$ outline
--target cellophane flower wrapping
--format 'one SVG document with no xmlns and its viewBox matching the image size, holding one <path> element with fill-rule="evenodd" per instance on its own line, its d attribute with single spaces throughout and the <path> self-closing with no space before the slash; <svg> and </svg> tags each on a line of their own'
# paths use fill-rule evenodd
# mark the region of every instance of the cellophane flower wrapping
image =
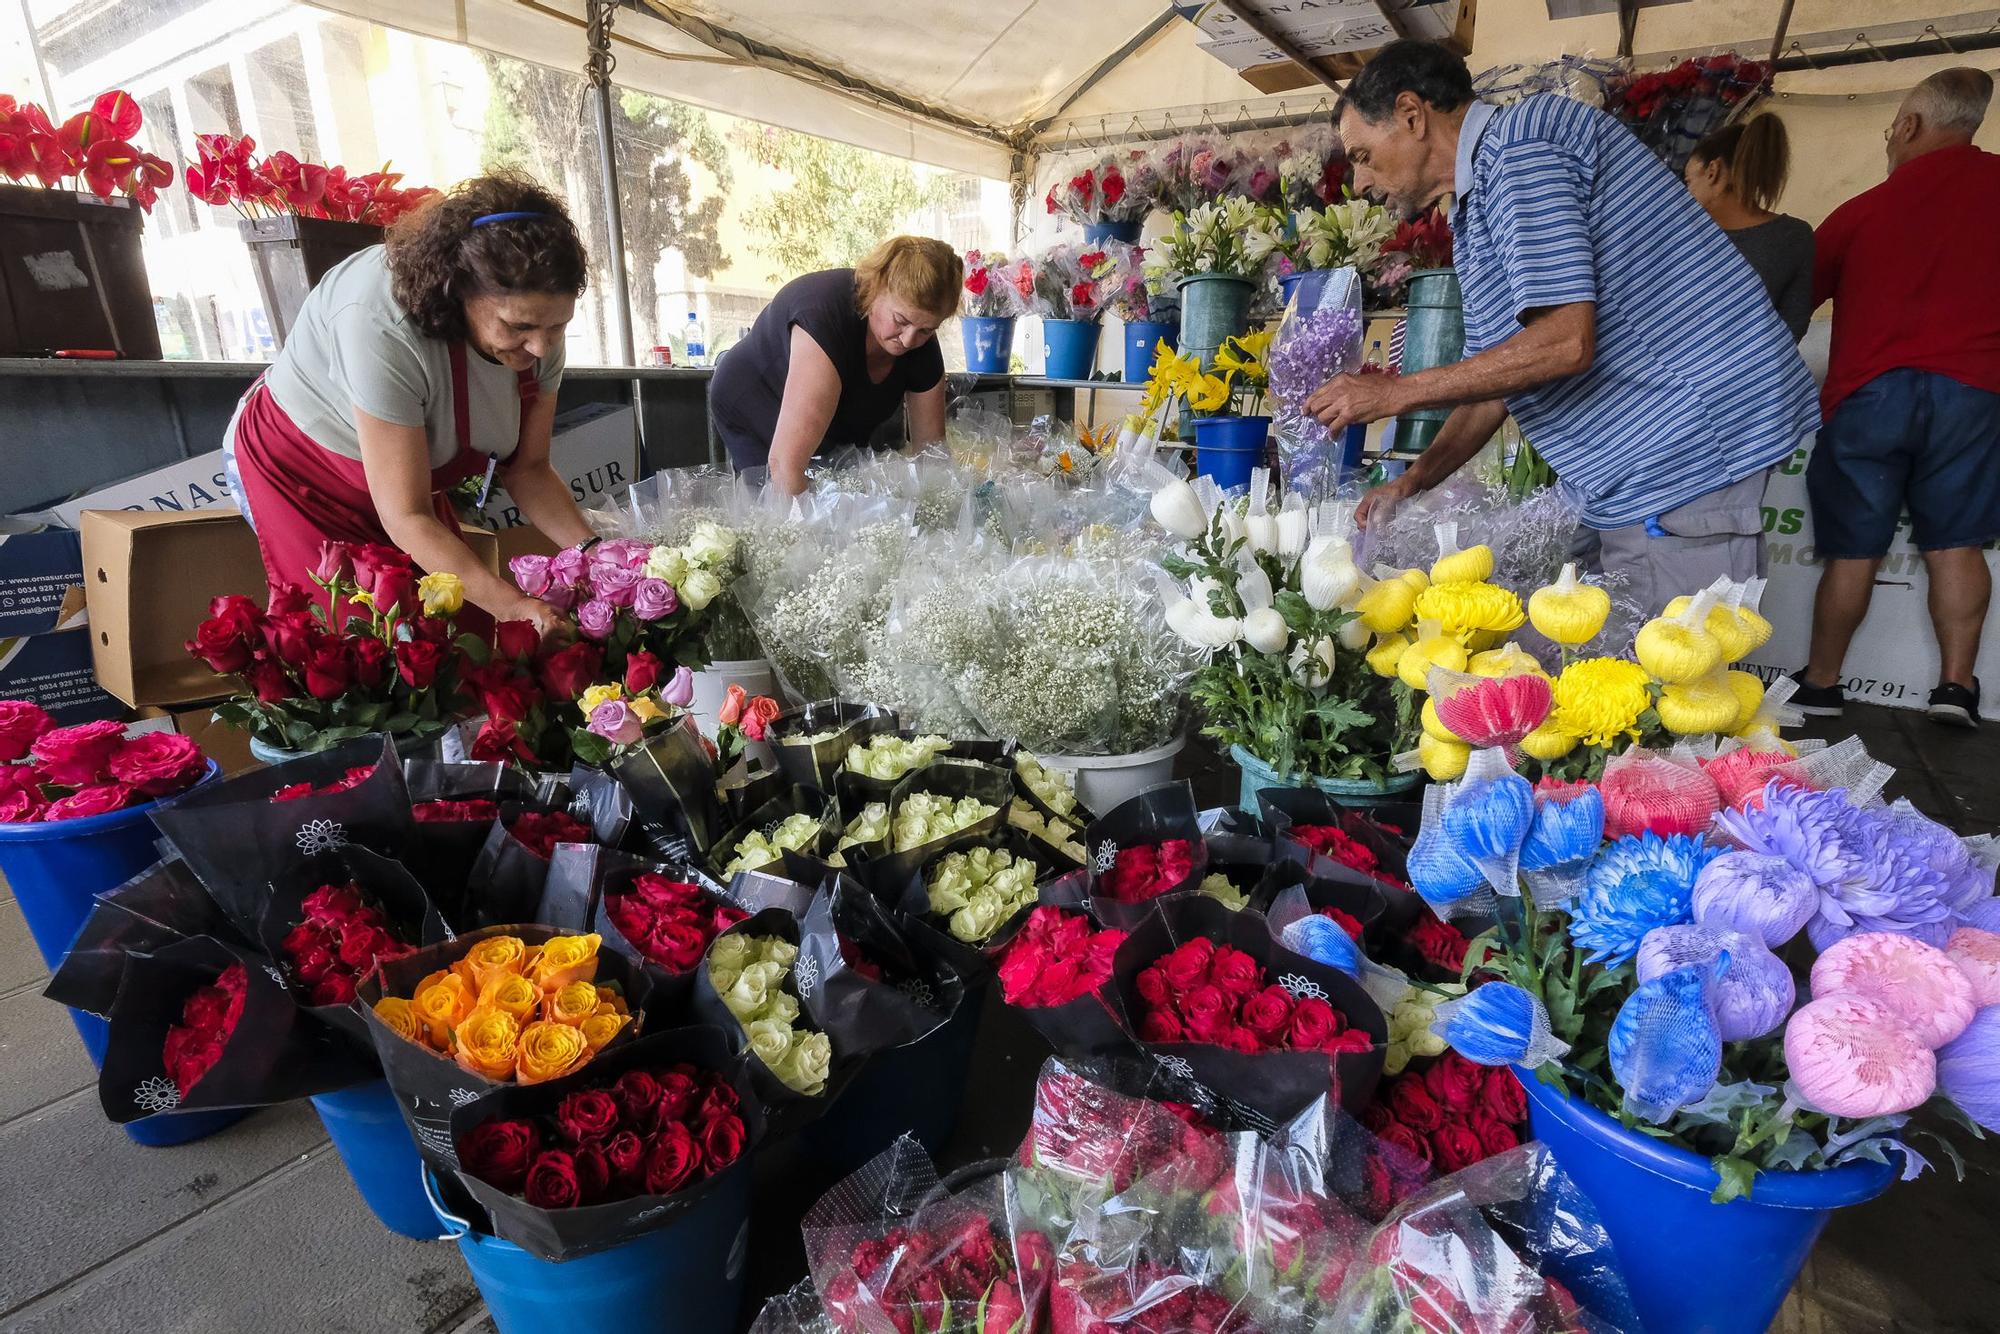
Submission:
<svg viewBox="0 0 2000 1334">
<path fill-rule="evenodd" d="M 950 1328 L 1002 1331 L 1026 1327 L 1026 1313 L 1040 1308 L 1048 1267 L 1048 1242 L 1040 1232 L 1011 1232 L 998 1175 L 981 1176 L 955 1191 L 946 1190 L 928 1156 L 915 1140 L 905 1135 L 818 1201 L 801 1222 L 807 1255 L 825 1318 L 842 1334 L 905 1334 L 916 1329 L 940 1331 Z"/>
<path fill-rule="evenodd" d="M 1275 408 L 1273 426 L 1286 476 L 1294 488 L 1321 495 L 1335 494 L 1342 480 L 1340 440 L 1304 411 L 1305 398 L 1334 376 L 1357 372 L 1362 364 L 1362 290 L 1359 278 L 1353 269 L 1334 269 L 1310 274 L 1299 284 L 1286 310 L 1268 356 L 1271 398 Z"/>
<path fill-rule="evenodd" d="M 822 520 L 808 525 L 769 581 L 752 580 L 750 614 L 782 684 L 796 699 L 823 699 L 836 695 L 835 676 L 858 671 L 866 659 L 868 632 L 885 621 L 890 599 L 889 581 L 903 560 L 909 538 L 909 506 L 892 496 L 829 497 Z"/>
<path fill-rule="evenodd" d="M 1402 1203 L 1368 1239 L 1364 1256 L 1351 1273 L 1327 1328 L 1370 1334 L 1401 1334 L 1406 1330 L 1517 1331 L 1521 1334 L 1608 1334 L 1640 1328 L 1609 1240 L 1589 1201 L 1540 1144 L 1528 1144 L 1444 1178 Z"/>
</svg>

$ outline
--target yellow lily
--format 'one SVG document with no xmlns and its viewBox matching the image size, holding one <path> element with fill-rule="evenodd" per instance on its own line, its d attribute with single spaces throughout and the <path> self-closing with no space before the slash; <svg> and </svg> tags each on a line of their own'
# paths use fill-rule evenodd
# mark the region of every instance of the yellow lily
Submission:
<svg viewBox="0 0 2000 1334">
<path fill-rule="evenodd" d="M 1231 400 L 1234 373 L 1220 376 L 1211 373 L 1198 376 L 1189 387 L 1186 395 L 1190 408 L 1199 413 L 1212 413 L 1226 409 Z"/>
</svg>

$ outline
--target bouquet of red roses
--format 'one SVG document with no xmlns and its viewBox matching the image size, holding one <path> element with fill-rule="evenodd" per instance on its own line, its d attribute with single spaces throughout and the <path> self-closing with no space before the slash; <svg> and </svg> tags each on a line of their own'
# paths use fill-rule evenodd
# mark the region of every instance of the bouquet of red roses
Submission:
<svg viewBox="0 0 2000 1334">
<path fill-rule="evenodd" d="M 1003 254 L 971 250 L 964 257 L 964 289 L 963 314 L 977 318 L 1014 318 L 1025 312 L 1034 289 L 1034 268 L 1027 258 L 1010 260 Z"/>
<path fill-rule="evenodd" d="M 120 191 L 149 212 L 160 190 L 174 182 L 174 164 L 132 144 L 143 124 L 142 110 L 128 93 L 113 90 L 99 95 L 90 107 L 56 126 L 44 108 L 0 93 L 0 178 L 16 181 L 38 180 L 44 187 L 86 189 L 102 200 Z"/>
<path fill-rule="evenodd" d="M 460 711 L 454 618 L 464 604 L 463 582 L 449 572 L 417 576 L 408 556 L 392 547 L 327 543 L 311 578 L 323 594 L 318 598 L 293 585 L 274 589 L 264 609 L 240 594 L 216 598 L 186 649 L 216 672 L 236 678 L 246 692 L 216 708 L 217 719 L 246 731 L 271 749 L 312 752 L 372 733 L 422 738 L 441 734 Z"/>
<path fill-rule="evenodd" d="M 413 947 L 398 940 L 386 912 L 365 900 L 359 884 L 324 884 L 307 896 L 300 905 L 304 917 L 280 942 L 284 961 L 308 990 L 312 1006 L 334 1006 L 352 1003 L 359 982 L 382 961 L 402 957 Z"/>
<path fill-rule="evenodd" d="M 1088 917 L 1051 906 L 1037 906 L 1001 952 L 997 969 L 1004 1002 L 1026 1009 L 1059 1007 L 1096 995 L 1111 978 L 1114 955 L 1127 933 L 1114 929 L 1093 930 Z"/>
<path fill-rule="evenodd" d="M 271 153 L 260 162 L 252 158 L 257 145 L 251 137 L 212 133 L 196 135 L 198 162 L 185 170 L 188 191 L 210 205 L 231 204 L 246 217 L 291 215 L 387 227 L 403 215 L 439 193 L 435 188 L 401 188 L 402 173 L 386 170 L 350 175 L 345 167 L 303 162 L 285 150 Z"/>
<path fill-rule="evenodd" d="M 461 1107 L 450 1118 L 459 1161 L 455 1180 L 489 1213 L 495 1234 L 553 1263 L 618 1245 L 679 1220 L 680 1213 L 719 1189 L 748 1190 L 747 1168 L 734 1171 L 764 1135 L 764 1118 L 744 1079 L 742 1062 L 716 1029 L 693 1028 L 658 1033 L 606 1054 L 579 1074 L 548 1083 L 505 1088 Z"/>
<path fill-rule="evenodd" d="M 0 823 L 30 823 L 88 818 L 148 803 L 190 789 L 214 768 L 193 740 L 176 732 L 154 731 L 127 738 L 124 724 L 108 720 L 58 728 L 45 710 L 28 701 L 0 700 Z"/>
<path fill-rule="evenodd" d="M 186 1097 L 199 1080 L 215 1065 L 241 1017 L 248 981 L 244 964 L 233 961 L 218 974 L 212 984 L 198 986 L 183 1003 L 179 1020 L 169 1026 L 162 1048 L 162 1064 L 176 1091 L 175 1103 Z"/>
<path fill-rule="evenodd" d="M 1380 1085 L 1374 1100 L 1361 1114 L 1361 1124 L 1408 1162 L 1414 1162 L 1446 1175 L 1517 1147 L 1526 1137 L 1526 1096 L 1510 1067 L 1479 1067 L 1451 1050 L 1420 1067 L 1414 1065 Z M 1393 1174 L 1401 1184 L 1393 1196 L 1400 1199 L 1413 1183 L 1406 1171 Z"/>
<path fill-rule="evenodd" d="M 273 878 L 255 937 L 299 1003 L 367 1049 L 366 1028 L 351 1007 L 359 986 L 381 964 L 405 957 L 417 947 L 446 939 L 450 931 L 425 890 L 402 863 L 352 845 L 312 857 Z"/>
</svg>

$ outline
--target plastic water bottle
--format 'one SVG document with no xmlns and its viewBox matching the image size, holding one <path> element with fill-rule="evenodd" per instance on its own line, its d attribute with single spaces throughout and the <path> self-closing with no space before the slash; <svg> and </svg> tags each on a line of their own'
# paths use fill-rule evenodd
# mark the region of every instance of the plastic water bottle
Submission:
<svg viewBox="0 0 2000 1334">
<path fill-rule="evenodd" d="M 708 364 L 707 331 L 697 312 L 689 311 L 684 335 L 685 361 L 688 366 L 704 366 Z"/>
</svg>

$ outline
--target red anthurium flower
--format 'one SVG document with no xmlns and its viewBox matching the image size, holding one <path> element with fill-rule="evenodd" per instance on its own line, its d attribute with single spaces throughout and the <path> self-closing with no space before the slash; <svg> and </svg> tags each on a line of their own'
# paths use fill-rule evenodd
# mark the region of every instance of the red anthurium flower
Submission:
<svg viewBox="0 0 2000 1334">
<path fill-rule="evenodd" d="M 141 108 L 128 93 L 119 90 L 101 93 L 93 104 L 92 113 L 99 121 L 105 134 L 118 139 L 129 139 L 140 131 L 143 121 Z"/>
<path fill-rule="evenodd" d="M 86 186 L 100 198 L 109 198 L 114 191 L 125 189 L 139 166 L 139 151 L 130 144 L 117 139 L 98 139 L 86 150 L 82 173 Z"/>
<path fill-rule="evenodd" d="M 70 156 L 53 133 L 34 132 L 26 138 L 26 148 L 30 159 L 29 170 L 47 187 L 58 186 L 65 177 L 74 174 L 75 167 Z"/>
</svg>

